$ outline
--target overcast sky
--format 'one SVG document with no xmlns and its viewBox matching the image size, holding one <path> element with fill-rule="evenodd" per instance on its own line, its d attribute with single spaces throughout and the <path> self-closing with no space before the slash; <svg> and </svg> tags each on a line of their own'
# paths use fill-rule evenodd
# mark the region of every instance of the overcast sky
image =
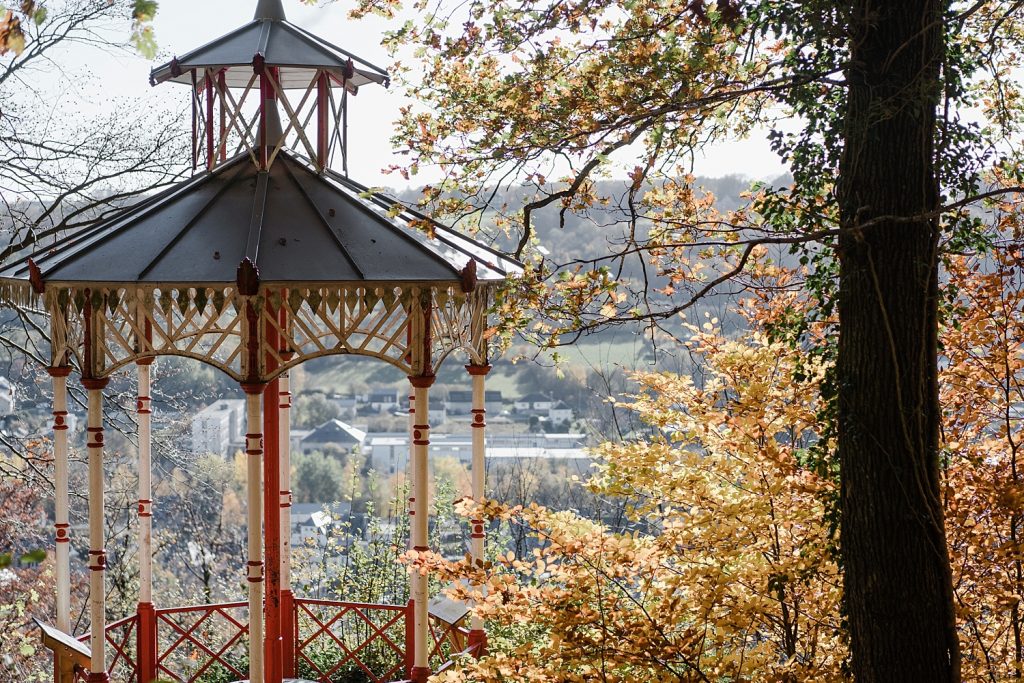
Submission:
<svg viewBox="0 0 1024 683">
<path fill-rule="evenodd" d="M 153 24 L 161 53 L 153 63 L 132 54 L 117 55 L 77 49 L 61 53 L 57 59 L 73 78 L 47 77 L 51 90 L 58 89 L 65 101 L 74 102 L 73 108 L 88 112 L 110 110 L 115 107 L 134 106 L 173 109 L 187 104 L 187 87 L 169 83 L 153 88 L 147 83 L 150 69 L 174 55 L 184 53 L 230 31 L 251 19 L 256 4 L 255 0 L 161 0 L 159 12 Z M 396 161 L 391 149 L 392 122 L 404 100 L 397 87 L 388 90 L 375 86 L 365 86 L 351 102 L 349 171 L 354 178 L 368 184 L 401 188 L 407 185 L 399 176 L 382 174 L 380 169 Z M 345 17 L 350 3 L 342 1 L 318 7 L 305 6 L 298 0 L 283 0 L 289 20 L 383 68 L 389 65 L 388 53 L 380 44 L 380 37 L 388 25 L 383 19 L 370 18 L 354 22 Z M 714 176 L 737 174 L 759 179 L 772 179 L 786 171 L 769 148 L 762 132 L 747 140 L 717 146 L 695 162 L 697 175 Z M 417 185 L 431 181 L 429 171 L 413 178 L 412 184 Z M 191 124 L 184 116 L 179 125 L 186 127 Z M 86 68 L 92 78 L 84 78 Z"/>
</svg>

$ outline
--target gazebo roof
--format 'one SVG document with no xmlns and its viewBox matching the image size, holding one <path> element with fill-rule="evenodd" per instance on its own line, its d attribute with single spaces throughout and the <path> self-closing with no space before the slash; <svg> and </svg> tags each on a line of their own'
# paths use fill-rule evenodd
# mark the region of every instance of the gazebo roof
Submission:
<svg viewBox="0 0 1024 683">
<path fill-rule="evenodd" d="M 150 79 L 153 85 L 167 81 L 192 84 L 192 69 L 224 68 L 227 87 L 244 88 L 253 76 L 253 67 L 258 54 L 264 66 L 280 68 L 280 82 L 284 88 L 307 88 L 311 80 L 311 70 L 324 69 L 333 75 L 338 83 L 344 83 L 352 90 L 369 83 L 389 84 L 386 71 L 327 41 L 287 21 L 280 0 L 265 0 L 260 2 L 253 21 L 209 43 L 152 70 Z"/>
<path fill-rule="evenodd" d="M 108 219 L 45 248 L 0 271 L 1 279 L 64 284 L 113 283 L 208 285 L 237 282 L 239 264 L 248 258 L 262 283 L 463 283 L 470 261 L 477 281 L 499 281 L 522 268 L 514 261 L 334 172 L 318 173 L 283 149 L 269 171 L 259 171 L 246 152 L 206 173 L 202 173 Z M 417 225 L 431 228 L 430 236 Z"/>
</svg>

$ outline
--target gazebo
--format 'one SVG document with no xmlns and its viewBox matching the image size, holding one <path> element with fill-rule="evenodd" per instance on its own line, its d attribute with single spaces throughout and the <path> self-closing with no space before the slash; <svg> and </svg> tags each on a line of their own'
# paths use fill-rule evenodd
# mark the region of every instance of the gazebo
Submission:
<svg viewBox="0 0 1024 683">
<path fill-rule="evenodd" d="M 355 182 L 347 176 L 347 108 L 362 86 L 389 82 L 386 72 L 286 21 L 280 0 L 260 0 L 253 21 L 152 71 L 152 84 L 171 81 L 191 88 L 193 177 L 82 231 L 44 247 L 0 271 L 0 298 L 9 305 L 32 307 L 49 313 L 56 493 L 56 625 L 44 627 L 44 639 L 54 650 L 56 680 L 199 680 L 215 666 L 236 678 L 275 683 L 296 676 L 299 662 L 314 664 L 303 648 L 317 638 L 335 640 L 342 659 L 326 670 L 313 666 L 314 675 L 325 682 L 344 663 L 360 666 L 371 680 L 426 680 L 441 640 L 428 615 L 428 576 L 410 571 L 410 601 L 402 606 L 302 600 L 293 594 L 290 575 L 289 370 L 308 359 L 341 353 L 375 357 L 401 369 L 410 379 L 409 513 L 412 550 L 428 550 L 428 395 L 437 366 L 454 351 L 465 354 L 473 392 L 472 495 L 484 497 L 484 378 L 488 371 L 487 312 L 502 281 L 522 270 L 517 262 Z M 232 604 L 165 607 L 153 603 L 151 523 L 159 508 L 151 498 L 151 363 L 164 354 L 188 357 L 214 366 L 237 380 L 246 394 L 247 514 L 247 601 Z M 133 364 L 137 371 L 140 590 L 136 614 L 108 625 L 104 592 L 104 390 L 112 374 Z M 76 638 L 71 632 L 70 605 L 67 378 L 76 369 L 87 395 L 90 634 Z M 398 654 L 400 663 L 386 671 L 371 670 L 360 657 L 372 640 Z M 365 643 L 352 648 L 333 632 L 342 614 L 354 615 L 369 635 Z M 476 619 L 467 631 L 448 630 L 464 650 L 481 653 L 487 638 Z M 206 642 L 198 629 L 218 618 L 235 631 L 225 645 Z M 174 670 L 174 649 L 187 645 L 205 659 L 188 674 Z M 483 522 L 474 519 L 470 531 L 472 558 L 483 559 Z M 313 602 L 321 615 L 309 637 L 300 637 L 299 614 L 313 615 Z M 225 657 L 226 651 L 247 641 L 247 672 Z M 170 616 L 196 614 L 196 625 L 185 627 Z"/>
</svg>

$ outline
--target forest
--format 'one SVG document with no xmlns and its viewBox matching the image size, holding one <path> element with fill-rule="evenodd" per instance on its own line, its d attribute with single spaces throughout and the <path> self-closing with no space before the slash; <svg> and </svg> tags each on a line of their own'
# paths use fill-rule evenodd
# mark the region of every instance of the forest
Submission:
<svg viewBox="0 0 1024 683">
<path fill-rule="evenodd" d="M 569 349 L 602 337 L 643 336 L 645 365 L 600 398 L 633 429 L 604 430 L 585 474 L 504 472 L 474 499 L 447 465 L 434 463 L 429 548 L 409 547 L 401 487 L 393 498 L 372 494 L 372 478 L 347 504 L 372 519 L 368 536 L 355 540 L 344 516 L 334 518 L 342 565 L 331 565 L 324 547 L 307 547 L 295 582 L 314 599 L 342 593 L 367 602 L 407 599 L 406 576 L 430 576 L 431 589 L 467 605 L 487 630 L 486 650 L 453 659 L 432 681 L 937 682 L 1024 680 L 1024 228 L 1023 104 L 1024 2 L 984 0 L 470 0 L 361 0 L 345 4 L 349 22 L 385 22 L 390 85 L 408 98 L 395 117 L 390 172 L 416 189 L 397 192 L 394 214 L 415 209 L 428 236 L 442 223 L 495 246 L 524 265 L 490 306 L 487 343 L 561 377 Z M 180 163 L 189 137 L 149 110 L 60 128 L 37 105 L 31 79 L 70 41 L 152 55 L 161 43 L 153 17 L 174 10 L 170 2 L 54 0 L 13 5 L 0 20 L 0 188 L 8 263 L 190 174 Z M 15 680 L 48 680 L 53 671 L 28 622 L 53 610 L 53 567 L 45 536 L 54 466 L 48 433 L 0 433 L 0 546 L 0 664 Z M 195 522 L 161 540 L 213 601 L 241 582 L 244 458 L 202 464 L 169 461 L 164 502 Z M 106 518 L 113 539 L 133 525 L 132 398 L 113 383 L 112 454 L 103 467 L 112 487 Z M 700 179 L 693 172 L 695 159 L 721 142 L 765 139 L 788 171 L 772 180 Z M 8 317 L 1 340 L 11 373 L 47 363 L 41 317 L 26 308 Z M 110 594 L 131 596 L 139 577 L 128 545 L 111 549 Z M 479 523 L 487 528 L 487 558 L 470 555 L 465 530 Z M 198 528 L 218 549 L 209 553 L 188 545 Z M 328 476 L 356 481 L 357 458 Z M 198 487 L 212 491 L 205 510 L 188 494 Z M 88 586 L 78 577 L 73 602 L 82 607 Z M 110 610 L 131 610 L 128 598 L 110 600 Z M 170 569 L 161 579 L 169 592 L 179 580 Z"/>
</svg>

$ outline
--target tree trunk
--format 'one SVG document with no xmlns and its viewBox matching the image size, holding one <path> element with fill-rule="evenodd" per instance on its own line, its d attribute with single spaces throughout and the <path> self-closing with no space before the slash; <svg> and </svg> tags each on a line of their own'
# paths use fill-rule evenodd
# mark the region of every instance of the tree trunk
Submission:
<svg viewBox="0 0 1024 683">
<path fill-rule="evenodd" d="M 938 186 L 934 169 L 934 142 L 943 46 L 942 11 L 946 0 L 853 0 L 844 152 L 840 163 L 839 198 L 841 212 L 838 375 L 839 385 L 839 451 L 841 471 L 841 547 L 854 676 L 859 683 L 886 681 L 941 683 L 960 680 L 950 569 L 939 490 L 938 440 L 940 413 L 936 383 L 937 359 Z"/>
</svg>

